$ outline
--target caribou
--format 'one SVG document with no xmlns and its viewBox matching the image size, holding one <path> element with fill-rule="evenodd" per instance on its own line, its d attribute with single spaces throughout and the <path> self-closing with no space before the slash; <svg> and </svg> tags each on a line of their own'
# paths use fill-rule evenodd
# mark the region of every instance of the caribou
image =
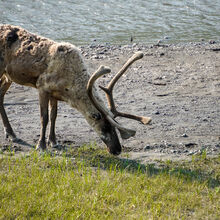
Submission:
<svg viewBox="0 0 220 220">
<path fill-rule="evenodd" d="M 115 84 L 133 62 L 142 58 L 144 53 L 138 51 L 130 58 L 113 78 L 107 87 L 99 86 L 106 94 L 108 103 L 110 110 L 106 107 L 104 102 L 101 98 L 95 85 L 96 80 L 105 74 L 109 73 L 111 69 L 104 66 L 100 66 L 97 71 L 90 76 L 79 49 L 70 43 L 60 43 L 32 33 L 18 26 L 8 25 L 0 25 L 0 113 L 3 123 L 6 138 L 16 142 L 17 138 L 11 126 L 4 108 L 4 97 L 12 82 L 22 85 L 32 87 L 38 89 L 39 99 L 41 126 L 40 135 L 36 148 L 45 150 L 48 144 L 53 147 L 57 145 L 55 130 L 55 123 L 57 115 L 57 101 L 64 101 L 80 112 L 106 145 L 109 152 L 115 155 L 120 154 L 122 149 L 117 132 L 117 129 L 122 139 L 127 139 L 135 135 L 136 131 L 125 127 L 116 121 L 116 117 L 123 117 L 136 120 L 144 124 L 148 124 L 152 118 L 133 115 L 117 111 L 113 97 L 113 89 Z M 48 143 L 46 140 L 46 130 L 50 118 L 50 125 Z"/>
</svg>

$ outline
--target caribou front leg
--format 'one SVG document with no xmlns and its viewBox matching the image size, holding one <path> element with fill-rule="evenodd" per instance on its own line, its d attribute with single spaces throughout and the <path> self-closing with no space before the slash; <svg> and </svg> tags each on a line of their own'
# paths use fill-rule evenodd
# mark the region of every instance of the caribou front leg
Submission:
<svg viewBox="0 0 220 220">
<path fill-rule="evenodd" d="M 48 143 L 49 143 L 51 147 L 56 147 L 57 145 L 56 137 L 55 132 L 55 125 L 57 114 L 57 100 L 53 98 L 50 98 L 49 103 L 50 120 L 50 127 Z"/>
<path fill-rule="evenodd" d="M 3 122 L 5 133 L 6 140 L 7 139 L 12 139 L 10 140 L 15 141 L 17 140 L 16 137 L 15 133 L 14 133 L 12 128 L 10 124 L 6 113 L 4 107 L 3 103 L 4 101 L 4 96 L 6 92 L 9 88 L 11 84 L 11 80 L 10 82 L 5 76 L 2 76 L 0 80 L 0 114 Z"/>
<path fill-rule="evenodd" d="M 39 90 L 39 97 L 40 111 L 41 125 L 40 136 L 36 149 L 40 149 L 45 150 L 46 148 L 46 140 L 45 140 L 47 124 L 48 124 L 48 112 L 49 94 L 47 92 Z"/>
</svg>

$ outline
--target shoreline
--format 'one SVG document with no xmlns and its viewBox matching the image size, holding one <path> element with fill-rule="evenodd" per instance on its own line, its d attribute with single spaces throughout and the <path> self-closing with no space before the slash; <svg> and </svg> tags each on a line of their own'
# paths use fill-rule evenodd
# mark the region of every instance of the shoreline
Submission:
<svg viewBox="0 0 220 220">
<path fill-rule="evenodd" d="M 103 47 L 107 48 L 105 49 L 110 49 L 114 50 L 119 49 L 138 49 L 138 50 L 142 49 L 147 50 L 145 49 L 150 49 L 158 47 L 173 48 L 182 48 L 182 49 L 186 47 L 198 47 L 196 46 L 203 47 L 213 47 L 220 44 L 220 40 L 214 39 L 213 39 L 206 41 L 208 40 L 194 41 L 172 43 L 169 43 L 165 40 L 159 40 L 153 44 L 151 43 L 134 42 L 119 44 L 120 43 L 116 44 L 107 42 L 102 43 L 102 42 L 95 41 L 90 43 L 84 44 L 80 44 L 76 46 L 82 50 L 83 49 L 97 49 Z"/>
</svg>

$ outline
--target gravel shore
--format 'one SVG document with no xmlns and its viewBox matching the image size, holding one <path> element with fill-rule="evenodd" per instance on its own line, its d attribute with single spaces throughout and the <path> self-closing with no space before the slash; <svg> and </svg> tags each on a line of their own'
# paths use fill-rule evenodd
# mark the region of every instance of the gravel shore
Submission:
<svg viewBox="0 0 220 220">
<path fill-rule="evenodd" d="M 123 119 L 118 120 L 129 128 L 137 129 L 137 133 L 135 137 L 122 142 L 125 152 L 129 152 L 131 159 L 136 159 L 147 162 L 159 159 L 170 159 L 175 160 L 191 158 L 193 155 L 205 152 L 209 155 L 216 155 L 220 153 L 220 43 L 215 41 L 170 45 L 160 43 L 155 45 L 143 45 L 135 44 L 122 46 L 106 44 L 100 45 L 96 43 L 80 47 L 88 68 L 91 73 L 101 65 L 109 66 L 113 72 L 99 80 L 99 85 L 106 85 L 113 76 L 134 52 L 141 51 L 145 54 L 143 59 L 137 61 L 130 67 L 117 84 L 114 91 L 114 96 L 117 107 L 122 111 L 151 117 L 153 122 L 149 125 L 143 125 L 133 120 Z M 2 122 L 0 126 L 0 136 L 1 149 L 3 153 L 9 144 L 18 152 L 28 152 L 38 141 L 40 130 L 40 122 L 37 90 L 31 88 L 13 84 L 5 97 L 5 107 L 10 121 L 18 137 L 22 139 L 27 144 L 16 144 L 5 142 Z M 94 141 L 101 145 L 102 143 L 94 132 L 89 126 L 81 114 L 64 103 L 59 103 L 58 117 L 56 126 L 57 137 L 61 145 L 71 144 L 77 146 Z"/>
</svg>

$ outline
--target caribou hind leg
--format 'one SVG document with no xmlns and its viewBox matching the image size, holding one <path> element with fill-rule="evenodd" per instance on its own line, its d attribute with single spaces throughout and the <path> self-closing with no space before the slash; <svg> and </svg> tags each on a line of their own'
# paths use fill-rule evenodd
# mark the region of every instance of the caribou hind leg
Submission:
<svg viewBox="0 0 220 220">
<path fill-rule="evenodd" d="M 9 88 L 11 84 L 11 80 L 10 82 L 7 77 L 3 75 L 0 79 L 0 113 L 3 123 L 4 126 L 6 139 L 9 139 L 13 141 L 17 141 L 16 136 L 11 126 L 9 121 L 5 110 L 4 107 L 3 102 L 4 104 L 4 96 L 7 91 Z"/>
<path fill-rule="evenodd" d="M 57 145 L 56 137 L 55 132 L 55 125 L 57 114 L 57 100 L 51 97 L 49 100 L 49 104 L 50 120 L 50 127 L 48 143 L 51 147 L 56 147 Z"/>
<path fill-rule="evenodd" d="M 41 125 L 40 136 L 36 149 L 40 149 L 45 150 L 46 148 L 46 142 L 45 138 L 46 134 L 46 130 L 48 122 L 48 110 L 49 98 L 49 94 L 47 92 L 40 90 L 39 91 L 39 97 L 40 111 Z"/>
</svg>

